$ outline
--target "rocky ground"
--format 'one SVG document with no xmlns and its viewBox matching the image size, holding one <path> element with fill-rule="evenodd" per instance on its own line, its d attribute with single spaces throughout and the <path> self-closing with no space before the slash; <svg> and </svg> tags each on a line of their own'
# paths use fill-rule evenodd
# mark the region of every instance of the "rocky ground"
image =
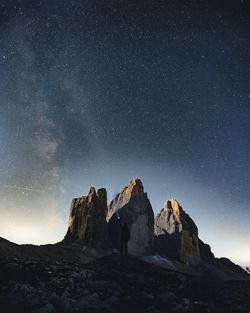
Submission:
<svg viewBox="0 0 250 313">
<path fill-rule="evenodd" d="M 93 312 L 148 312 L 152 313 L 169 312 L 233 312 L 250 312 L 250 282 L 223 282 L 214 280 L 208 275 L 198 278 L 170 271 L 144 262 L 132 256 L 125 256 L 113 255 L 101 258 L 85 265 L 56 263 L 50 264 L 37 260 L 27 260 L 15 258 L 0 259 L 0 311 L 6 313 L 16 312 L 21 313 L 29 312 L 38 313 Z"/>
</svg>

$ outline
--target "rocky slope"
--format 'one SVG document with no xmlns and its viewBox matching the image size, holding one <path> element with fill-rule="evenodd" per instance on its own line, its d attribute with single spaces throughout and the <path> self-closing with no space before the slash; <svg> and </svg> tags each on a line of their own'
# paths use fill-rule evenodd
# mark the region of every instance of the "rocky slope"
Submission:
<svg viewBox="0 0 250 313">
<path fill-rule="evenodd" d="M 48 263 L 34 260 L 14 259 L 0 259 L 0 312 L 17 313 L 78 313 L 82 312 L 93 313 L 116 312 L 125 313 L 129 312 L 134 313 L 159 313 L 167 312 L 190 313 L 217 312 L 238 313 L 249 312 L 250 302 L 250 281 L 221 281 L 214 277 L 205 273 L 201 276 L 186 275 L 144 262 L 135 257 L 114 255 L 101 258 L 85 265 L 76 264 Z"/>
<path fill-rule="evenodd" d="M 31 259 L 49 262 L 58 262 L 73 263 L 75 262 L 84 264 L 96 258 L 96 254 L 95 251 L 88 249 L 77 243 L 73 243 L 60 242 L 56 244 L 40 245 L 40 246 L 28 244 L 16 244 L 5 239 L 0 237 L 0 257 Z"/>
<path fill-rule="evenodd" d="M 128 185 L 122 189 L 122 190 L 110 203 L 108 211 L 108 223 L 111 239 L 114 247 L 118 249 L 120 248 L 120 228 L 121 223 L 126 222 L 130 229 L 131 234 L 131 238 L 129 242 L 129 253 L 136 255 L 145 255 L 153 252 L 153 242 L 154 220 L 154 214 L 146 192 L 145 194 L 143 185 L 140 179 L 137 178 L 130 181 Z"/>
</svg>

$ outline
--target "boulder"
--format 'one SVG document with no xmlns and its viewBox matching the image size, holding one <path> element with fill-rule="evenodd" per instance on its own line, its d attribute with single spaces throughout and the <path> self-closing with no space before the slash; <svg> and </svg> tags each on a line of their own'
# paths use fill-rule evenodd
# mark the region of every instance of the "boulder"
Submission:
<svg viewBox="0 0 250 313">
<path fill-rule="evenodd" d="M 107 194 L 105 189 L 103 188 L 96 191 L 94 187 L 91 187 L 88 195 L 73 199 L 71 204 L 68 230 L 66 235 L 63 241 L 73 241 L 81 243 L 88 247 L 93 248 L 106 248 L 110 245 L 106 219 L 107 215 Z"/>
<path fill-rule="evenodd" d="M 164 207 L 156 217 L 155 222 L 155 250 L 159 255 L 173 258 L 185 263 L 194 262 L 198 261 L 200 257 L 199 241 L 198 236 L 198 228 L 194 222 L 175 199 L 164 202 Z"/>
<path fill-rule="evenodd" d="M 154 217 L 154 214 L 146 192 L 145 194 L 143 185 L 140 179 L 136 178 L 129 182 L 115 198 L 111 202 L 108 209 L 108 224 L 110 235 L 113 245 L 116 249 L 120 249 L 121 224 L 126 222 L 130 230 L 131 236 L 128 245 L 128 253 L 139 256 L 141 255 L 145 255 L 152 252 L 153 248 Z"/>
</svg>

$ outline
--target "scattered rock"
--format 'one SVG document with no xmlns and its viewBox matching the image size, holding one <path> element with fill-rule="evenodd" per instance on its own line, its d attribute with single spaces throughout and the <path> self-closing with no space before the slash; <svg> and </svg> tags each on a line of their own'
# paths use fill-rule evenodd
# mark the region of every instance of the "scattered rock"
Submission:
<svg viewBox="0 0 250 313">
<path fill-rule="evenodd" d="M 197 276 L 193 278 L 189 275 L 168 270 L 143 261 L 133 256 L 124 257 L 117 255 L 103 257 L 85 265 L 46 264 L 41 262 L 33 262 L 26 264 L 24 260 L 5 260 L 0 258 L 0 268 L 19 268 L 23 269 L 27 266 L 33 268 L 32 275 L 36 274 L 37 280 L 29 284 L 0 278 L 0 312 L 17 313 L 65 313 L 96 312 L 113 313 L 117 312 L 128 313 L 148 312 L 155 313 L 164 312 L 189 313 L 212 312 L 221 313 L 228 312 L 232 313 L 243 312 L 247 313 L 250 306 L 250 281 L 216 281 Z M 49 280 L 43 275 L 49 268 L 51 279 Z M 68 283 L 70 278 L 73 283 Z M 13 266 L 13 262 L 19 266 Z M 87 274 L 91 273 L 90 279 Z"/>
</svg>

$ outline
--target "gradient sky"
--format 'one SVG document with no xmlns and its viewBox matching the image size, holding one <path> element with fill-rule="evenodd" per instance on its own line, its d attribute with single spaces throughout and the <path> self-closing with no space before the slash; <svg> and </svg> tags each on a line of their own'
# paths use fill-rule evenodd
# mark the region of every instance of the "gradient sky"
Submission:
<svg viewBox="0 0 250 313">
<path fill-rule="evenodd" d="M 179 1 L 175 0 L 133 1 L 128 0 L 70 1 L 22 1 L 0 0 L 0 231 L 0 236 L 19 243 L 52 243 L 60 240 L 66 232 L 69 207 L 72 198 L 86 194 L 91 186 L 107 188 L 109 200 L 133 177 L 141 177 L 156 214 L 166 199 L 176 198 L 197 224 L 201 239 L 210 244 L 216 256 L 226 256 L 237 262 L 250 264 L 250 191 L 250 44 L 249 1 Z"/>
</svg>

